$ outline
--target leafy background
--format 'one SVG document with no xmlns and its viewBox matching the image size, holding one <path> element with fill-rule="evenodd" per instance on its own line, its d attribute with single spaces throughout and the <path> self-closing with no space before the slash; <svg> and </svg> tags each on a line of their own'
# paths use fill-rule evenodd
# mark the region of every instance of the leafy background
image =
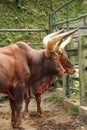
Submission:
<svg viewBox="0 0 87 130">
<path fill-rule="evenodd" d="M 58 7 L 67 2 L 69 1 L 67 0 L 32 0 L 20 0 L 20 5 L 16 4 L 15 0 L 0 0 L 0 29 L 48 29 L 48 19 L 49 13 L 54 11 L 57 10 Z M 12 33 L 6 32 L 0 32 L 0 43 L 2 44 L 6 44 L 13 43 L 19 40 L 22 40 L 29 43 L 41 43 L 43 38 L 46 34 L 47 33 L 42 33 L 24 32 L 10 32 Z M 75 3 L 74 1 L 72 5 L 71 3 L 70 12 L 71 10 L 70 17 L 74 18 L 79 16 L 78 15 L 82 14 L 87 12 L 86 5 L 87 7 L 87 3 L 84 1 L 86 0 L 75 0 Z M 65 14 L 64 11 L 65 10 L 62 10 L 59 17 L 60 19 L 64 19 Z"/>
</svg>

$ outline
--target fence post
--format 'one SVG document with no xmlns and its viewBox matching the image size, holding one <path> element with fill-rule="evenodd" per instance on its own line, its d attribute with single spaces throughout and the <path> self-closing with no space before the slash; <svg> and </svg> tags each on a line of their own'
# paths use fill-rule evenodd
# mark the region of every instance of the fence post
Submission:
<svg viewBox="0 0 87 130">
<path fill-rule="evenodd" d="M 87 36 L 84 36 L 80 38 L 79 41 L 79 72 L 80 76 L 79 74 L 80 78 L 80 99 L 79 114 L 82 121 L 87 122 Z"/>
<path fill-rule="evenodd" d="M 69 28 L 69 21 L 68 23 L 69 15 L 69 4 L 67 4 L 66 8 L 67 6 L 66 10 L 67 14 L 66 12 L 66 16 L 67 24 L 66 22 L 67 26 L 67 31 Z"/>
<path fill-rule="evenodd" d="M 83 106 L 87 106 L 87 36 L 84 36 L 80 38 L 79 41 L 79 69 L 80 83 L 80 105 Z"/>
<path fill-rule="evenodd" d="M 67 73 L 66 75 L 64 75 L 62 79 L 63 81 L 63 96 L 64 98 L 69 96 L 69 93 L 67 83 L 66 78 L 68 77 Z"/>
<path fill-rule="evenodd" d="M 53 31 L 53 13 L 50 13 L 49 16 L 49 33 L 52 33 Z"/>
</svg>

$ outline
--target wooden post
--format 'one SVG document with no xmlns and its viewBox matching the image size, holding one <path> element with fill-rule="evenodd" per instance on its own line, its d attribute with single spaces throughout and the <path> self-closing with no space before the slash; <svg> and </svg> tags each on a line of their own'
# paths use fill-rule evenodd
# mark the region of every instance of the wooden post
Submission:
<svg viewBox="0 0 87 130">
<path fill-rule="evenodd" d="M 87 36 L 84 36 L 80 38 L 79 41 L 79 69 L 80 83 L 80 105 L 83 106 L 87 106 Z"/>
<path fill-rule="evenodd" d="M 66 76 L 63 76 L 62 80 L 63 78 L 63 97 L 65 98 L 67 95 L 67 89 L 66 80 Z"/>
</svg>

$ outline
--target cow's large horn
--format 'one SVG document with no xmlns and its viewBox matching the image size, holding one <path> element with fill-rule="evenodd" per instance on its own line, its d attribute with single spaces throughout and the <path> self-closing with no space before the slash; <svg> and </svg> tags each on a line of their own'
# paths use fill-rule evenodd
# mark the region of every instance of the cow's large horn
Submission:
<svg viewBox="0 0 87 130">
<path fill-rule="evenodd" d="M 75 33 L 78 29 L 79 28 L 75 29 L 71 31 L 69 31 L 67 35 L 69 34 L 70 36 L 63 42 L 58 46 L 57 45 L 55 49 L 57 53 L 58 51 L 59 53 L 62 52 L 62 51 L 67 44 L 71 41 L 72 37 L 71 33 L 72 34 Z M 63 34 L 65 38 L 65 34 L 63 32 Z"/>
<path fill-rule="evenodd" d="M 54 52 L 56 47 L 62 40 L 62 38 L 57 35 L 57 36 L 50 38 L 47 44 L 47 48 L 50 52 Z"/>
<path fill-rule="evenodd" d="M 58 53 L 62 52 L 62 51 L 67 44 L 71 41 L 72 37 L 71 34 L 69 37 L 58 46 L 55 48 L 56 52 Z"/>
<path fill-rule="evenodd" d="M 65 33 L 60 34 L 53 37 L 49 39 L 46 46 L 49 51 L 51 52 L 55 51 L 55 47 L 56 49 L 57 45 L 59 45 L 59 44 L 63 39 L 64 38 L 74 33 L 79 29 L 77 28 L 75 29 L 74 29 Z"/>
<path fill-rule="evenodd" d="M 64 38 L 71 35 L 71 34 L 75 33 L 78 29 L 77 27 L 76 29 L 74 29 L 70 31 L 60 34 L 57 36 Z"/>
<path fill-rule="evenodd" d="M 58 31 L 47 35 L 47 36 L 44 37 L 43 42 L 44 48 L 47 48 L 47 46 L 49 39 L 65 31 L 63 30 L 65 29 L 62 29 Z"/>
<path fill-rule="evenodd" d="M 61 43 L 59 47 L 60 49 L 64 49 L 65 46 L 71 41 L 72 37 L 71 34 L 65 41 Z"/>
</svg>

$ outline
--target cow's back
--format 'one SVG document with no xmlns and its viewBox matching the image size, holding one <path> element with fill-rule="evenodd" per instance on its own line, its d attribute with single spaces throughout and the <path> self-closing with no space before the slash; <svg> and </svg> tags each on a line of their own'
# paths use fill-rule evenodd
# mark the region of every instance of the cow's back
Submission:
<svg viewBox="0 0 87 130">
<path fill-rule="evenodd" d="M 29 77 L 30 70 L 29 72 L 29 67 L 28 67 L 26 59 L 22 51 L 17 45 L 18 44 L 15 44 L 5 47 L 0 48 L 0 89 L 8 88 L 9 87 L 14 86 L 15 83 L 15 86 L 17 81 L 18 83 L 18 80 L 25 80 L 26 82 L 25 74 L 27 78 L 28 75 Z"/>
</svg>

